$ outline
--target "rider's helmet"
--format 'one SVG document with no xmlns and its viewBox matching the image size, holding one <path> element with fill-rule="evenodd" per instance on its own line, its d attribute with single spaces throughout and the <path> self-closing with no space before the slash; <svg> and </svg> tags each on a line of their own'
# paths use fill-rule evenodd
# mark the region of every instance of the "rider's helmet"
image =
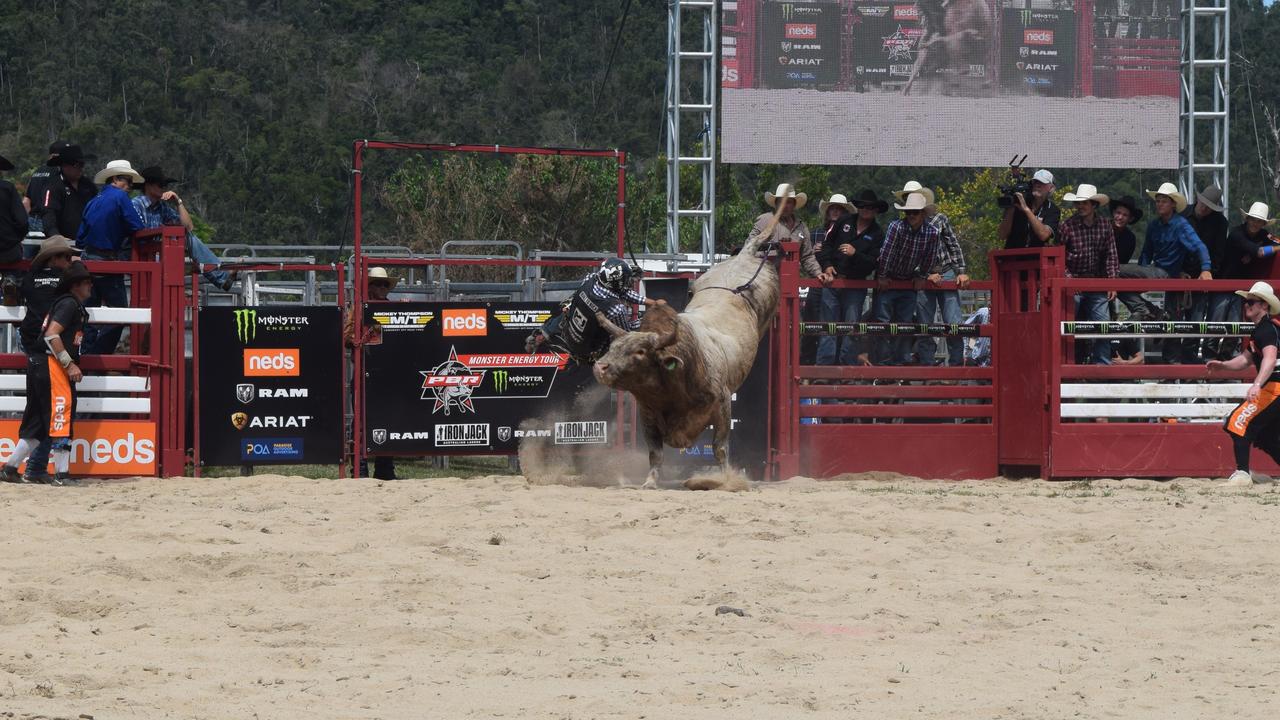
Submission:
<svg viewBox="0 0 1280 720">
<path fill-rule="evenodd" d="M 624 260 L 620 258 L 607 258 L 602 263 L 598 272 L 599 281 L 606 287 L 618 294 L 631 287 L 634 273 L 633 268 Z"/>
</svg>

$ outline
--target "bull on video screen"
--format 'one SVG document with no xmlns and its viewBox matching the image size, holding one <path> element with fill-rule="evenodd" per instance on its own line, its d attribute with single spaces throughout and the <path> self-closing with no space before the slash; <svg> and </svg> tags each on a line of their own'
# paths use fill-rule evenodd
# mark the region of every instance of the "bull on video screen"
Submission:
<svg viewBox="0 0 1280 720">
<path fill-rule="evenodd" d="M 1180 39 L 1177 5 L 1169 0 L 1105 0 L 1096 3 L 1071 0 L 798 0 L 741 0 L 726 3 L 722 28 L 722 155 L 726 162 L 957 166 L 994 165 L 1007 159 L 1011 143 L 1032 149 L 1036 164 L 1064 167 L 1127 167 L 1172 168 L 1177 166 Z"/>
</svg>

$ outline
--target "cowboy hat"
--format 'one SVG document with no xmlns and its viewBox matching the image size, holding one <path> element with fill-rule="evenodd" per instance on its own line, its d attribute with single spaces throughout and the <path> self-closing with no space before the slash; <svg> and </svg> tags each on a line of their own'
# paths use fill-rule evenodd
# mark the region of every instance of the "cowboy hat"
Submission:
<svg viewBox="0 0 1280 720">
<path fill-rule="evenodd" d="M 1096 186 L 1089 184 L 1081 184 L 1077 186 L 1075 193 L 1068 192 L 1064 194 L 1063 199 L 1069 202 L 1077 202 L 1091 200 L 1095 202 L 1100 206 L 1106 206 L 1110 201 L 1108 196 L 1098 192 Z"/>
<path fill-rule="evenodd" d="M 856 208 L 854 204 L 849 202 L 843 194 L 836 193 L 831 196 L 829 200 L 821 201 L 819 205 L 819 213 L 825 218 L 827 209 L 832 206 L 842 207 L 847 211 L 851 213 L 855 212 Z"/>
<path fill-rule="evenodd" d="M 1252 218 L 1262 220 L 1268 225 L 1276 219 L 1273 217 L 1269 217 L 1269 206 L 1261 202 L 1254 202 L 1247 211 L 1242 208 L 1241 211 L 1246 218 Z"/>
<path fill-rule="evenodd" d="M 853 201 L 853 205 L 858 208 L 870 207 L 876 210 L 878 214 L 886 212 L 890 207 L 887 202 L 877 197 L 875 193 L 870 189 L 864 189 Z"/>
<path fill-rule="evenodd" d="M 932 190 L 924 187 L 917 181 L 911 180 L 906 183 L 902 190 L 894 193 L 895 198 L 900 201 L 904 200 L 910 193 L 920 193 L 924 195 L 929 206 L 935 205 L 935 196 Z"/>
<path fill-rule="evenodd" d="M 1126 195 L 1116 199 L 1113 203 L 1113 213 L 1115 207 L 1124 207 L 1129 211 L 1131 218 L 1131 222 L 1137 222 L 1143 217 L 1143 211 L 1137 207 L 1136 201 L 1132 196 Z"/>
<path fill-rule="evenodd" d="M 1224 209 L 1221 203 L 1222 197 L 1222 190 L 1218 185 L 1214 184 L 1197 193 L 1196 197 L 1196 201 L 1204 204 L 1214 211 L 1221 213 Z"/>
<path fill-rule="evenodd" d="M 899 210 L 925 210 L 929 204 L 925 195 L 918 192 L 914 192 L 907 195 L 904 205 L 895 203 L 894 207 Z"/>
<path fill-rule="evenodd" d="M 59 282 L 57 292 L 61 293 L 66 292 L 77 283 L 86 280 L 92 280 L 92 276 L 82 261 L 73 261 L 69 267 L 64 271 Z"/>
<path fill-rule="evenodd" d="M 141 170 L 142 184 L 152 183 L 160 186 L 163 188 L 177 181 L 176 179 L 168 177 L 160 166 L 149 166 Z"/>
<path fill-rule="evenodd" d="M 63 254 L 70 254 L 74 256 L 75 250 L 69 239 L 61 235 L 53 235 L 43 240 L 40 245 L 39 251 L 32 261 L 32 267 L 38 267 L 47 263 L 48 259 L 56 255 Z"/>
<path fill-rule="evenodd" d="M 1175 211 L 1181 213 L 1186 207 L 1188 203 L 1184 195 L 1181 194 L 1173 183 L 1165 182 L 1159 186 L 1157 190 L 1147 190 L 1146 194 L 1154 200 L 1159 195 L 1163 195 L 1167 196 L 1175 202 Z"/>
<path fill-rule="evenodd" d="M 0 171 L 11 171 L 15 167 L 12 162 L 0 155 Z"/>
<path fill-rule="evenodd" d="M 795 198 L 795 209 L 801 209 L 807 202 L 807 195 L 804 193 L 797 193 L 793 185 L 788 183 L 783 183 L 778 185 L 774 193 L 765 192 L 764 197 L 765 203 L 775 208 L 777 199 Z"/>
<path fill-rule="evenodd" d="M 93 157 L 83 152 L 82 148 L 78 145 L 61 141 L 53 143 L 50 147 L 50 156 L 46 163 L 46 166 L 53 167 L 59 167 L 65 164 L 69 165 L 83 162 L 86 158 Z"/>
<path fill-rule="evenodd" d="M 385 269 L 381 267 L 373 267 L 369 269 L 367 279 L 371 281 L 374 280 L 382 280 L 389 281 L 391 284 L 392 289 L 398 284 L 399 278 L 389 275 Z"/>
<path fill-rule="evenodd" d="M 1250 291 L 1235 291 L 1235 294 L 1243 298 L 1261 300 L 1267 303 L 1270 315 L 1275 315 L 1280 314 L 1280 298 L 1277 298 L 1271 285 L 1265 282 L 1255 282 Z"/>
<path fill-rule="evenodd" d="M 134 183 L 142 183 L 143 179 L 141 175 L 133 169 L 128 160 L 114 160 L 110 162 L 94 176 L 94 184 L 102 184 L 107 182 L 112 178 L 120 176 L 127 176 L 131 178 Z"/>
</svg>

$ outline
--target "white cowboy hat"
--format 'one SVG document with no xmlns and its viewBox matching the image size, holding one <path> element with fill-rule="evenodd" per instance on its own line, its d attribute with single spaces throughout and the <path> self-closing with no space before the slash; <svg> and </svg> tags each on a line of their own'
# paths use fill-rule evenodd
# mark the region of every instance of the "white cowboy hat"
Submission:
<svg viewBox="0 0 1280 720">
<path fill-rule="evenodd" d="M 927 201 L 927 205 L 931 206 L 935 204 L 935 196 L 932 190 L 924 187 L 917 181 L 911 180 L 906 183 L 901 191 L 893 193 L 896 198 L 900 201 L 904 200 L 910 193 L 920 193 L 924 195 Z"/>
<path fill-rule="evenodd" d="M 1269 217 L 1269 206 L 1261 202 L 1254 202 L 1247 211 L 1242 208 L 1241 210 L 1245 217 L 1263 220 L 1267 224 L 1271 223 L 1276 219 L 1273 217 Z"/>
<path fill-rule="evenodd" d="M 925 210 L 930 203 L 928 201 L 925 195 L 919 192 L 914 192 L 907 195 L 904 205 L 895 203 L 894 207 L 899 210 Z"/>
<path fill-rule="evenodd" d="M 1172 183 L 1167 182 L 1160 185 L 1158 189 L 1153 191 L 1147 189 L 1146 194 L 1154 200 L 1159 195 L 1165 195 L 1171 198 L 1175 203 L 1175 211 L 1181 213 L 1186 207 L 1188 202 L 1184 195 L 1179 192 L 1176 186 Z"/>
<path fill-rule="evenodd" d="M 133 169 L 129 161 L 125 160 L 114 160 L 110 162 L 94 176 L 94 183 L 100 185 L 106 182 L 111 178 L 124 175 L 132 178 L 133 183 L 140 184 L 144 182 L 142 175 Z"/>
<path fill-rule="evenodd" d="M 831 196 L 829 200 L 821 201 L 819 205 L 820 214 L 825 218 L 827 209 L 831 206 L 837 206 L 842 207 L 850 213 L 855 213 L 857 209 L 853 204 L 848 201 L 845 195 L 837 193 Z"/>
<path fill-rule="evenodd" d="M 793 185 L 788 183 L 779 184 L 774 193 L 764 192 L 765 203 L 775 208 L 777 199 L 795 198 L 795 209 L 801 209 L 807 202 L 807 195 L 804 193 L 797 193 Z"/>
<path fill-rule="evenodd" d="M 1270 315 L 1276 315 L 1280 314 L 1280 298 L 1277 298 L 1271 285 L 1265 282 L 1260 281 L 1255 283 L 1249 291 L 1235 291 L 1235 294 L 1243 298 L 1260 300 L 1265 301 L 1268 305 Z"/>
<path fill-rule="evenodd" d="M 368 280 L 373 280 L 377 279 L 390 281 L 393 289 L 398 284 L 399 278 L 389 275 L 385 269 L 381 267 L 371 267 L 368 272 Z"/>
<path fill-rule="evenodd" d="M 1064 194 L 1063 199 L 1069 202 L 1075 202 L 1091 200 L 1095 202 L 1100 206 L 1106 206 L 1109 202 L 1109 197 L 1098 192 L 1096 186 L 1089 184 L 1081 184 L 1077 186 L 1075 193 L 1068 192 Z"/>
</svg>

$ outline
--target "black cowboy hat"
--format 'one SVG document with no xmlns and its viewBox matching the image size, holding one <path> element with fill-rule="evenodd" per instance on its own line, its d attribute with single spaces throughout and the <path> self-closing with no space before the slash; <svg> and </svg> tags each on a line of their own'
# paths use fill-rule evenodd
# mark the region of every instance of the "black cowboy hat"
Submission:
<svg viewBox="0 0 1280 720">
<path fill-rule="evenodd" d="M 12 171 L 15 167 L 12 162 L 0 155 L 0 171 Z"/>
<path fill-rule="evenodd" d="M 887 201 L 881 199 L 870 189 L 863 189 L 860 194 L 851 200 L 851 204 L 860 209 L 864 207 L 871 207 L 876 209 L 878 214 L 886 213 L 889 208 Z"/>
<path fill-rule="evenodd" d="M 1132 196 L 1126 195 L 1117 199 L 1113 199 L 1111 203 L 1112 207 L 1124 207 L 1130 212 L 1131 218 L 1131 222 L 1137 222 L 1142 218 L 1143 212 L 1136 204 L 1136 200 Z"/>
<path fill-rule="evenodd" d="M 59 167 L 65 164 L 72 164 L 83 161 L 94 156 L 85 154 L 79 145 L 62 142 L 57 142 L 50 146 L 51 153 L 46 165 L 50 167 Z"/>
<path fill-rule="evenodd" d="M 64 271 L 58 286 L 58 293 L 68 292 L 70 288 L 77 283 L 86 280 L 92 280 L 92 275 L 82 261 L 72 261 L 70 266 Z"/>
<path fill-rule="evenodd" d="M 162 188 L 176 182 L 176 179 L 168 177 L 160 166 L 149 166 L 139 171 L 143 179 L 143 184 L 152 183 L 160 185 Z"/>
</svg>

